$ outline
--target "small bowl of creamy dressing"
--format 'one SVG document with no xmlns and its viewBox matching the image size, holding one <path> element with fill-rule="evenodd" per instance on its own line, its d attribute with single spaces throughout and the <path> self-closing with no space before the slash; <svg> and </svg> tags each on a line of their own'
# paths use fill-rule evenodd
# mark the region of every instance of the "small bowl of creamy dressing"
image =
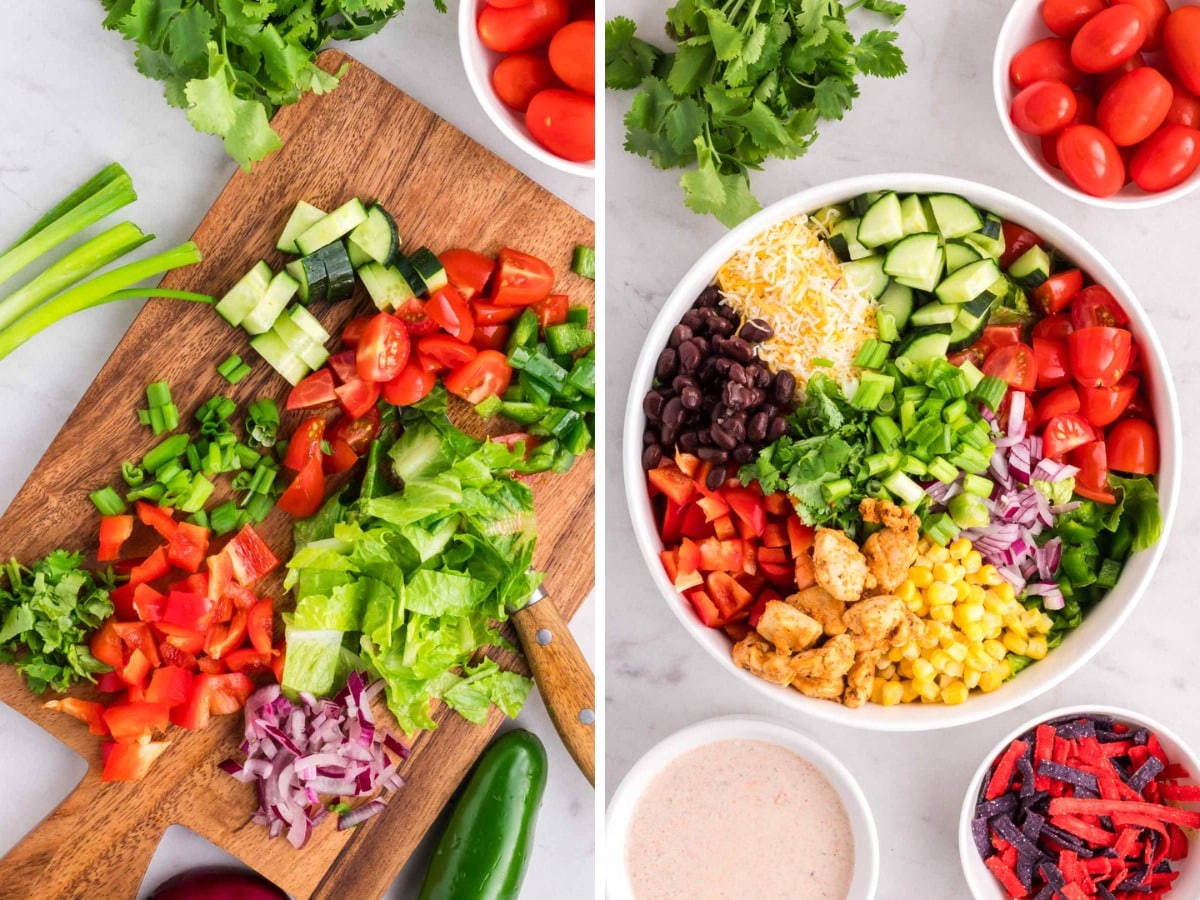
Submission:
<svg viewBox="0 0 1200 900">
<path fill-rule="evenodd" d="M 607 895 L 610 900 L 676 900 L 681 897 L 721 900 L 758 900 L 765 897 L 792 900 L 870 900 L 875 894 L 879 865 L 878 835 L 865 796 L 849 771 L 826 749 L 786 725 L 755 717 L 724 717 L 697 723 L 662 740 L 633 766 L 612 798 L 607 815 Z"/>
</svg>

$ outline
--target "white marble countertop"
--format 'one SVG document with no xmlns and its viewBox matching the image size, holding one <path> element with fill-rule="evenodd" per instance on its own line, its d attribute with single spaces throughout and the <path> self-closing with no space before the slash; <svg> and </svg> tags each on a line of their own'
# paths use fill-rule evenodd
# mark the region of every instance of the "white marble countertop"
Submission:
<svg viewBox="0 0 1200 900">
<path fill-rule="evenodd" d="M 97 0 L 5 0 L 7 48 L 0 58 L 0 79 L 5 85 L 5 126 L 0 133 L 0 244 L 8 242 L 46 209 L 108 161 L 120 160 L 131 173 L 140 196 L 130 216 L 166 246 L 186 240 L 235 169 L 216 139 L 195 133 L 180 110 L 167 107 L 159 86 L 134 69 L 132 44 L 101 28 L 103 11 Z M 7 506 L 136 314 L 137 303 L 123 303 L 89 311 L 56 325 L 0 363 L 0 406 L 6 423 L 0 441 L 0 509 Z M 581 211 L 594 215 L 594 183 L 558 172 L 524 155 L 493 126 L 472 95 L 458 55 L 456 3 L 447 15 L 436 14 L 429 0 L 411 0 L 407 11 L 380 34 L 348 48 L 352 54 Z M 590 896 L 593 882 L 594 835 L 592 790 L 563 749 L 535 692 L 516 724 L 541 735 L 550 756 L 550 778 L 523 896 L 532 900 Z M 0 811 L 0 854 L 6 852 L 69 792 L 85 772 L 82 759 L 0 703 L 0 768 L 8 796 Z M 197 865 L 232 861 L 223 852 L 183 828 L 171 828 L 158 850 L 139 897 L 175 872 Z M 428 840 L 388 894 L 395 898 L 415 897 L 430 849 Z M 590 599 L 575 618 L 574 631 L 589 658 L 594 647 L 594 607 Z"/>
<path fill-rule="evenodd" d="M 1100 211 L 1060 195 L 1025 167 L 1003 135 L 993 104 L 990 83 L 993 45 L 1009 3 L 1004 0 L 908 0 L 909 15 L 899 26 L 911 73 L 897 81 L 866 80 L 854 109 L 844 122 L 829 124 L 805 158 L 772 164 L 752 178 L 756 194 L 765 205 L 813 184 L 869 172 L 923 171 L 966 177 L 1004 188 L 1041 205 L 1079 231 L 1117 266 L 1150 313 L 1167 352 L 1183 411 L 1194 411 L 1200 398 L 1200 362 L 1195 351 L 1195 224 L 1200 214 L 1200 194 L 1151 212 Z M 696 216 L 684 207 L 676 172 L 661 172 L 622 150 L 622 119 L 631 95 L 610 95 L 606 114 L 608 275 L 607 489 L 606 790 L 610 796 L 632 763 L 660 739 L 691 722 L 718 715 L 748 712 L 786 718 L 771 701 L 741 689 L 679 626 L 645 571 L 630 531 L 618 451 L 629 379 L 646 330 L 681 275 L 725 230 L 713 218 Z M 1194 678 L 1196 631 L 1200 626 L 1190 541 L 1199 524 L 1200 479 L 1185 474 L 1180 508 L 1163 562 L 1135 615 L 1116 637 L 1075 677 L 1027 707 L 973 726 L 924 734 L 875 734 L 793 716 L 793 723 L 839 756 L 860 780 L 879 824 L 882 863 L 879 897 L 885 900 L 961 900 L 968 895 L 957 856 L 956 823 L 964 790 L 981 758 L 1003 734 L 1026 719 L 1058 705 L 1093 701 L 1136 708 L 1176 729 L 1193 746 L 1200 745 Z M 662 45 L 663 4 L 654 0 L 610 0 L 607 14 L 633 17 L 649 39 Z"/>
</svg>

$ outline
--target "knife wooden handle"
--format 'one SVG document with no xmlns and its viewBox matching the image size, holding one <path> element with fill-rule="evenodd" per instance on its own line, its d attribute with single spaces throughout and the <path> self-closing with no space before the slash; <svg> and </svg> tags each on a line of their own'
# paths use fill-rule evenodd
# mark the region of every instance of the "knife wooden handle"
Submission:
<svg viewBox="0 0 1200 900">
<path fill-rule="evenodd" d="M 594 675 L 562 616 L 552 600 L 544 598 L 512 614 L 511 619 L 518 632 L 536 683 L 558 733 L 568 751 L 590 783 L 594 785 L 595 763 L 595 712 L 596 704 Z"/>
</svg>

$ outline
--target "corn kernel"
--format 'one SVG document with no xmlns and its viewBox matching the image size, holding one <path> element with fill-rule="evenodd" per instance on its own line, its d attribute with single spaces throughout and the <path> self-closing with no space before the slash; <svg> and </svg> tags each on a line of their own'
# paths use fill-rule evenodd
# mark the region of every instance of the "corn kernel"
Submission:
<svg viewBox="0 0 1200 900">
<path fill-rule="evenodd" d="M 984 692 L 991 692 L 1000 687 L 1004 680 L 1002 670 L 997 666 L 981 674 L 979 682 L 979 688 Z"/>
<path fill-rule="evenodd" d="M 1047 642 L 1045 637 L 1041 635 L 1037 635 L 1030 638 L 1027 643 L 1026 655 L 1035 660 L 1044 658 L 1048 651 Z"/>
<path fill-rule="evenodd" d="M 953 659 L 946 651 L 938 649 L 929 655 L 929 661 L 936 670 L 940 672 L 944 672 L 949 664 L 953 662 Z"/>
<path fill-rule="evenodd" d="M 928 609 L 928 605 L 919 594 L 910 601 L 905 604 L 909 610 L 919 617 L 923 616 Z"/>
<path fill-rule="evenodd" d="M 942 605 L 940 606 L 931 606 L 929 617 L 935 621 L 941 623 L 950 623 L 953 619 L 953 607 L 949 605 Z"/>
<path fill-rule="evenodd" d="M 945 636 L 949 635 L 952 630 L 942 623 L 934 621 L 927 621 L 925 624 L 925 633 L 940 641 Z"/>
<path fill-rule="evenodd" d="M 913 678 L 920 681 L 927 681 L 935 677 L 937 672 L 933 664 L 929 661 L 923 658 L 919 658 L 912 661 L 911 666 Z"/>
<path fill-rule="evenodd" d="M 877 677 L 873 682 L 870 697 L 870 702 L 877 704 L 882 704 L 883 696 L 883 691 L 886 683 Z"/>
<path fill-rule="evenodd" d="M 986 652 L 997 661 L 1002 659 L 1006 656 L 1008 651 L 1001 641 L 994 639 L 989 639 L 984 642 L 983 647 Z"/>
<path fill-rule="evenodd" d="M 973 689 L 979 686 L 980 681 L 982 674 L 976 669 L 969 666 L 965 668 L 962 678 L 964 683 L 968 689 Z"/>
<path fill-rule="evenodd" d="M 957 678 L 961 678 L 965 669 L 963 662 L 951 659 L 944 670 L 946 674 Z"/>
<path fill-rule="evenodd" d="M 950 583 L 954 580 L 953 575 L 953 567 L 946 563 L 938 563 L 933 566 L 932 571 L 932 576 L 935 582 L 939 582 Z"/>
<path fill-rule="evenodd" d="M 908 679 L 912 679 L 914 677 L 913 660 L 906 659 L 902 659 L 898 665 L 897 669 L 901 677 Z"/>
<path fill-rule="evenodd" d="M 982 604 L 986 598 L 988 592 L 985 588 L 979 585 L 971 585 L 970 598 L 971 602 Z"/>
<path fill-rule="evenodd" d="M 957 598 L 957 593 L 955 589 L 949 585 L 940 581 L 935 581 L 926 591 L 926 597 L 931 608 L 943 605 L 953 604 Z"/>
<path fill-rule="evenodd" d="M 907 681 L 903 683 L 902 692 L 902 703 L 912 703 L 921 695 L 912 681 Z"/>
<path fill-rule="evenodd" d="M 983 564 L 981 555 L 978 551 L 972 550 L 963 557 L 963 564 L 966 571 L 969 575 L 977 573 L 981 569 Z"/>
<path fill-rule="evenodd" d="M 1042 613 L 1039 617 L 1038 621 L 1036 625 L 1036 630 L 1044 634 L 1048 634 L 1052 629 L 1054 624 L 1053 620 L 1049 615 Z"/>
<path fill-rule="evenodd" d="M 965 631 L 965 626 L 969 623 L 982 623 L 985 612 L 982 605 L 962 603 L 955 606 L 954 613 L 954 621 L 957 626 Z"/>
<path fill-rule="evenodd" d="M 927 551 L 927 555 L 930 560 L 935 563 L 945 563 L 949 558 L 949 553 L 945 547 L 934 545 Z"/>
<path fill-rule="evenodd" d="M 897 669 L 895 665 L 891 663 L 884 663 L 882 668 L 878 669 L 876 674 L 878 678 L 889 680 L 889 681 L 897 677 Z"/>
<path fill-rule="evenodd" d="M 926 682 L 914 683 L 920 696 L 925 700 L 931 702 L 937 700 L 940 694 L 940 687 L 933 681 Z"/>
<path fill-rule="evenodd" d="M 920 656 L 920 649 L 915 641 L 910 641 L 904 648 L 904 658 L 910 661 L 917 660 Z"/>
<path fill-rule="evenodd" d="M 917 640 L 918 647 L 923 650 L 936 650 L 939 646 L 939 639 L 927 630 Z"/>
<path fill-rule="evenodd" d="M 1003 623 L 1010 633 L 1014 634 L 1022 639 L 1028 639 L 1028 632 L 1021 620 L 1020 616 L 1010 614 L 1003 617 Z"/>
<path fill-rule="evenodd" d="M 996 668 L 1002 673 L 1002 680 L 1007 680 L 1012 674 L 1011 665 L 1007 659 L 997 662 Z"/>
<path fill-rule="evenodd" d="M 1004 646 L 1014 653 L 1024 655 L 1028 648 L 1028 643 L 1026 639 L 1017 635 L 1013 631 L 1005 634 L 1003 641 Z"/>
<path fill-rule="evenodd" d="M 992 586 L 997 586 L 1005 582 L 999 572 L 994 565 L 988 564 L 982 567 L 979 571 L 982 583 Z"/>
<path fill-rule="evenodd" d="M 984 608 L 988 611 L 1002 616 L 1008 612 L 1009 608 L 1009 604 L 1004 601 L 993 591 L 987 591 L 984 596 L 983 603 Z"/>
<path fill-rule="evenodd" d="M 908 605 L 911 605 L 912 601 L 919 598 L 918 590 L 915 584 L 911 579 L 906 579 L 896 590 L 895 595 Z"/>
<path fill-rule="evenodd" d="M 982 620 L 985 630 L 987 636 L 997 635 L 1002 631 L 1003 623 L 1002 617 L 992 612 L 985 611 Z"/>
<path fill-rule="evenodd" d="M 902 648 L 896 647 L 891 647 L 887 653 L 887 659 L 894 664 L 900 662 L 903 657 L 903 652 Z"/>
<path fill-rule="evenodd" d="M 956 592 L 956 598 L 958 602 L 963 603 L 970 602 L 972 595 L 972 588 L 973 586 L 964 581 L 958 581 L 954 583 L 954 588 Z"/>
<path fill-rule="evenodd" d="M 904 693 L 904 689 L 899 681 L 889 680 L 883 686 L 879 703 L 885 706 L 892 706 L 896 705 L 902 701 Z"/>
<path fill-rule="evenodd" d="M 933 577 L 931 569 L 922 565 L 916 565 L 909 569 L 908 578 L 916 588 L 925 588 L 930 586 L 933 581 Z"/>
<path fill-rule="evenodd" d="M 960 538 L 951 542 L 948 546 L 948 551 L 951 558 L 955 560 L 962 560 L 972 549 L 971 541 L 965 538 Z"/>
<path fill-rule="evenodd" d="M 987 637 L 989 632 L 983 622 L 969 622 L 962 630 L 967 640 L 973 643 L 979 643 Z"/>
<path fill-rule="evenodd" d="M 969 647 L 966 663 L 981 672 L 985 672 L 990 670 L 996 666 L 998 661 L 993 658 L 986 650 L 982 644 L 973 644 Z"/>
<path fill-rule="evenodd" d="M 946 648 L 947 654 L 955 661 L 960 663 L 965 661 L 968 656 L 968 645 L 962 642 L 956 641 Z"/>
<path fill-rule="evenodd" d="M 1001 578 L 999 581 L 994 583 L 994 589 L 998 596 L 1006 602 L 1012 602 L 1015 598 L 1015 591 L 1012 584 L 1011 584 Z M 997 577 L 1000 577 L 998 571 L 997 572 Z"/>
<path fill-rule="evenodd" d="M 957 705 L 965 702 L 968 696 L 969 689 L 963 681 L 955 679 L 948 684 L 942 687 L 941 698 L 943 702 L 949 705 Z"/>
</svg>

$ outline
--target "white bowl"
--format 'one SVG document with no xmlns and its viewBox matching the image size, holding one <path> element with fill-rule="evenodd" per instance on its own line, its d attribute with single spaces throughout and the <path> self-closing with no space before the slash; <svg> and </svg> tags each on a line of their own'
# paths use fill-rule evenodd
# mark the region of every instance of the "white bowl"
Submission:
<svg viewBox="0 0 1200 900">
<path fill-rule="evenodd" d="M 491 75 L 496 65 L 505 55 L 490 50 L 482 44 L 477 31 L 477 18 L 487 0 L 461 0 L 458 26 L 460 50 L 468 81 L 478 101 L 497 128 L 511 141 L 530 156 L 558 170 L 583 177 L 594 178 L 596 173 L 595 161 L 577 162 L 564 159 L 545 149 L 533 139 L 525 123 L 524 116 L 504 105 L 496 95 L 491 82 Z"/>
<path fill-rule="evenodd" d="M 963 872 L 975 900 L 1006 900 L 1007 894 L 984 864 L 975 846 L 971 831 L 971 824 L 983 781 L 992 764 L 1014 739 L 1039 725 L 1052 719 L 1083 714 L 1106 715 L 1131 725 L 1148 729 L 1157 735 L 1168 758 L 1184 766 L 1192 776 L 1184 783 L 1195 784 L 1200 768 L 1200 758 L 1166 727 L 1144 715 L 1120 708 L 1096 705 L 1078 705 L 1055 709 L 1031 719 L 1005 736 L 985 758 L 968 786 L 960 816 L 958 845 Z M 1183 898 L 1200 897 L 1200 865 L 1187 859 L 1171 863 L 1181 874 L 1169 896 Z"/>
<path fill-rule="evenodd" d="M 793 751 L 814 765 L 832 785 L 842 801 L 849 819 L 854 841 L 855 859 L 851 886 L 845 900 L 873 900 L 879 873 L 879 850 L 876 826 L 865 796 L 849 770 L 832 754 L 814 741 L 784 724 L 760 717 L 731 716 L 711 719 L 686 727 L 663 740 L 644 755 L 628 772 L 612 797 L 606 816 L 606 896 L 612 900 L 632 900 L 626 861 L 626 839 L 636 806 L 646 788 L 665 767 L 684 753 L 716 742 L 730 740 L 755 740 L 773 743 Z"/>
<path fill-rule="evenodd" d="M 1034 205 L 998 189 L 965 180 L 930 174 L 897 173 L 860 176 L 812 188 L 774 204 L 740 225 L 706 251 L 677 285 L 650 329 L 633 375 L 624 423 L 623 458 L 626 493 L 637 541 L 656 586 L 685 629 L 732 675 L 752 690 L 774 699 L 789 710 L 849 726 L 888 731 L 916 731 L 950 727 L 982 720 L 1032 700 L 1073 674 L 1099 650 L 1129 617 L 1163 554 L 1175 514 L 1181 477 L 1181 427 L 1177 396 L 1162 349 L 1144 309 L 1120 275 L 1076 232 Z M 779 221 L 882 188 L 906 192 L 953 192 L 994 213 L 1034 230 L 1112 292 L 1129 315 L 1136 340 L 1146 349 L 1151 372 L 1150 397 L 1160 436 L 1161 464 L 1158 485 L 1164 528 L 1162 538 L 1150 549 L 1132 556 L 1118 584 L 1049 655 L 991 694 L 973 693 L 963 705 L 909 704 L 885 707 L 869 703 L 857 709 L 805 696 L 792 689 L 768 683 L 735 666 L 730 659 L 731 643 L 724 631 L 705 627 L 667 577 L 658 556 L 662 548 L 641 463 L 644 417 L 641 401 L 651 386 L 656 360 L 671 331 L 724 262 L 750 238 Z"/>
<path fill-rule="evenodd" d="M 1095 197 L 1077 188 L 1062 171 L 1051 166 L 1044 158 L 1040 149 L 1041 139 L 1018 131 L 1010 119 L 1009 110 L 1016 92 L 1008 77 L 1010 62 L 1017 52 L 1035 40 L 1055 36 L 1045 25 L 1040 15 L 1041 0 L 1014 0 L 998 35 L 993 62 L 993 90 L 997 112 L 1003 129 L 1018 154 L 1044 181 L 1069 196 L 1095 206 L 1113 209 L 1136 209 L 1153 207 L 1173 201 L 1200 187 L 1200 171 L 1176 187 L 1163 192 L 1148 193 L 1131 182 L 1109 197 Z"/>
</svg>

